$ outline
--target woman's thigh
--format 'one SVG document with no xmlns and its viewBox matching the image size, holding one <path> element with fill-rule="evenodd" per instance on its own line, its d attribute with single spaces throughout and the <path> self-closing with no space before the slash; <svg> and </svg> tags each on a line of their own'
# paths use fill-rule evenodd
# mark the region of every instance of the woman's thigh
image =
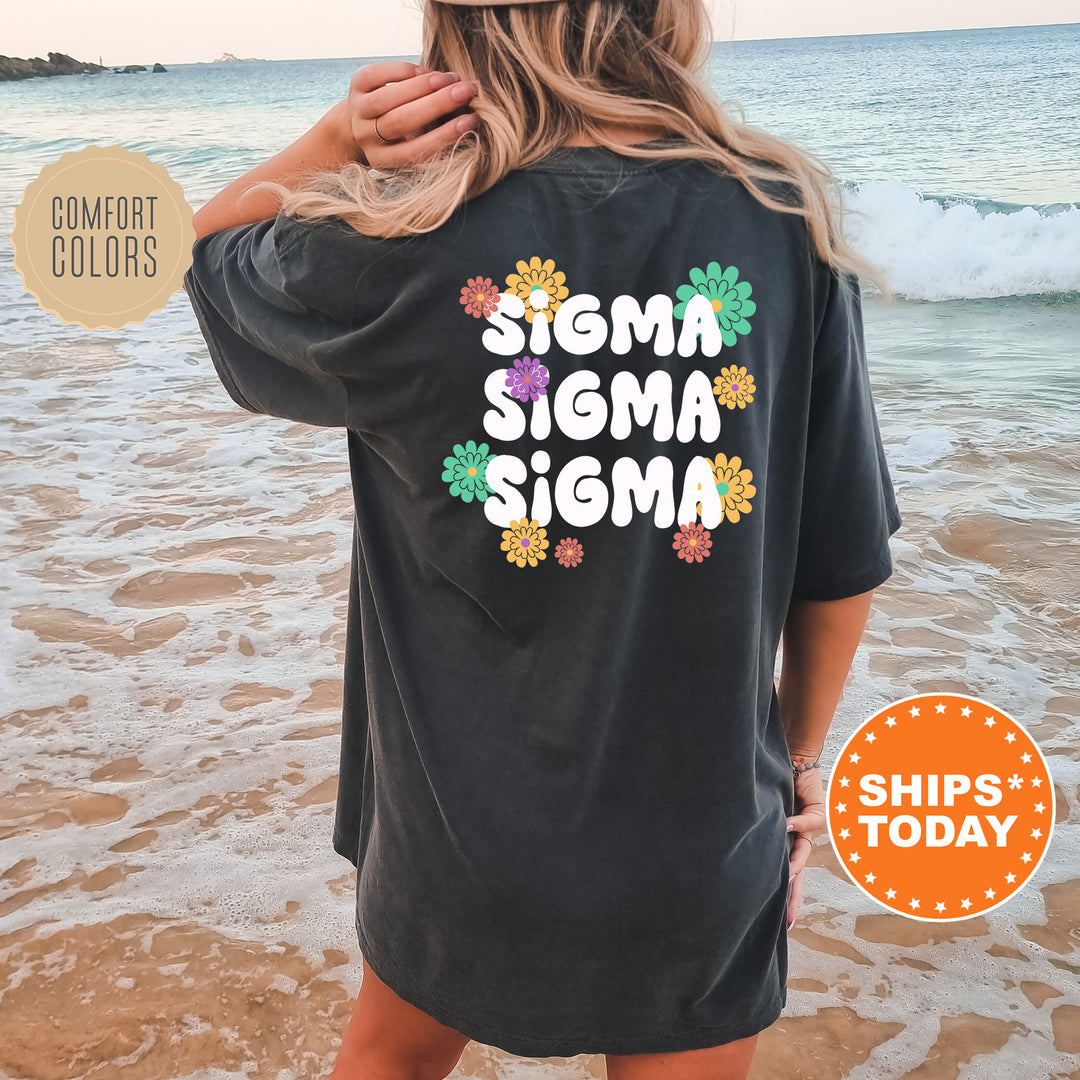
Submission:
<svg viewBox="0 0 1080 1080">
<path fill-rule="evenodd" d="M 606 1055 L 608 1080 L 745 1080 L 755 1052 L 759 1035 L 755 1035 L 714 1047 L 683 1052 L 633 1055 Z"/>
<path fill-rule="evenodd" d="M 329 1080 L 442 1080 L 453 1070 L 470 1039 L 455 1030 L 440 1023 L 421 1010 L 404 1001 L 377 977 L 365 960 L 363 967 L 363 979 L 353 1013 L 345 1034 L 336 1064 Z"/>
</svg>

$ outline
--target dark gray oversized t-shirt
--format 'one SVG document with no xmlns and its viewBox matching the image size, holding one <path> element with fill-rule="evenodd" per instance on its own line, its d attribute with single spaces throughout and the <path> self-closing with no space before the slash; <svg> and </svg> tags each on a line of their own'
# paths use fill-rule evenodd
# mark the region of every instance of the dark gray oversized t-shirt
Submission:
<svg viewBox="0 0 1080 1080">
<path fill-rule="evenodd" d="M 817 259 L 801 218 L 763 207 L 737 181 L 690 160 L 631 160 L 599 147 L 572 147 L 510 174 L 430 233 L 408 238 L 367 238 L 337 219 L 307 224 L 283 216 L 201 237 L 184 281 L 219 377 L 236 404 L 251 411 L 346 430 L 355 508 L 335 850 L 358 866 L 356 924 L 364 958 L 400 996 L 467 1036 L 524 1056 L 693 1050 L 750 1035 L 772 1024 L 786 1004 L 788 844 L 784 818 L 793 811 L 793 779 L 772 676 L 782 627 L 792 597 L 829 600 L 870 590 L 890 577 L 889 536 L 901 525 L 871 398 L 857 281 Z"/>
</svg>

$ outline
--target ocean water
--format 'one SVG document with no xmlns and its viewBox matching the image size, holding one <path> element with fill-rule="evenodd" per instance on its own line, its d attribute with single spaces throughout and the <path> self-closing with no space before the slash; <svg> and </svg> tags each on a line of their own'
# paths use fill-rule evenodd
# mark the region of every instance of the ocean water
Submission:
<svg viewBox="0 0 1080 1080">
<path fill-rule="evenodd" d="M 351 907 L 352 870 L 330 848 L 352 512 L 342 436 L 237 411 L 218 383 L 184 293 L 139 326 L 90 333 L 40 311 L 11 264 L 13 212 L 27 183 L 66 150 L 119 143 L 165 165 L 195 207 L 303 132 L 344 94 L 357 59 L 174 65 L 164 74 L 80 76 L 0 84 L 0 386 L 5 411 L 0 446 L 0 687 L 0 1000 L 29 1032 L 23 1057 L 0 1058 L 0 1075 L 88 1075 L 107 1060 L 134 1076 L 161 1076 L 153 1056 L 174 1037 L 175 1076 L 297 1076 L 332 1050 L 358 980 Z M 881 588 L 824 756 L 829 761 L 854 726 L 889 700 L 934 690 L 967 692 L 1005 709 L 1034 734 L 1055 776 L 1057 833 L 1034 881 L 1011 903 L 944 941 L 912 922 L 900 942 L 874 930 L 875 909 L 817 849 L 793 943 L 789 1014 L 813 1028 L 818 1009 L 844 1003 L 882 1035 L 867 1058 L 846 1062 L 851 1080 L 893 1080 L 926 1059 L 945 1011 L 973 1013 L 980 1078 L 1047 1077 L 1080 1067 L 1052 1013 L 1080 1002 L 1066 957 L 1074 947 L 1080 897 L 1076 868 L 1080 783 L 1080 126 L 1080 24 L 971 31 L 717 43 L 709 68 L 715 90 L 747 119 L 816 153 L 843 179 L 849 239 L 884 269 L 900 299 L 890 306 L 866 291 L 866 334 L 875 401 L 905 524 L 892 540 L 896 574 Z M 530 1069 L 478 1052 L 461 1065 L 461 1076 L 575 1077 L 595 1074 L 582 1062 Z M 204 961 L 185 973 L 148 943 L 170 919 L 184 920 Z M 208 982 L 238 984 L 249 998 L 223 1000 L 212 1024 L 181 990 Z M 139 1037 L 96 1049 L 101 1016 L 128 1016 Z M 280 1035 L 270 1050 L 246 1003 L 255 994 Z M 43 1002 L 65 1016 L 64 1036 L 35 1024 Z M 820 1021 L 832 1047 L 837 1020 Z M 1020 992 L 1041 983 L 1061 996 Z M 87 989 L 83 971 L 107 971 Z"/>
</svg>

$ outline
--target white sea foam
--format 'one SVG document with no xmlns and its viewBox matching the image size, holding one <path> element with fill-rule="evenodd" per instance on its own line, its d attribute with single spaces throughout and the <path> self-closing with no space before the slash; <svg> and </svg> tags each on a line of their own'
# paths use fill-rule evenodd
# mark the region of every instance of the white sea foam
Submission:
<svg viewBox="0 0 1080 1080">
<path fill-rule="evenodd" d="M 302 709 L 315 684 L 339 680 L 350 525 L 344 436 L 242 414 L 219 385 L 185 297 L 123 331 L 90 333 L 42 312 L 11 265 L 11 212 L 39 167 L 75 146 L 70 121 L 75 83 L 38 79 L 8 91 L 27 96 L 4 120 L 31 133 L 0 162 L 0 327 L 7 438 L 0 440 L 0 551 L 7 567 L 0 623 L 0 684 L 10 711 L 55 708 L 82 694 L 88 703 L 4 729 L 5 794 L 40 780 L 59 807 L 66 792 L 120 798 L 130 807 L 118 819 L 24 829 L 0 842 L 3 863 L 26 874 L 0 882 L 0 900 L 41 889 L 30 904 L 8 906 L 0 922 L 3 936 L 41 924 L 42 935 L 137 914 L 189 922 L 275 954 L 292 944 L 317 972 L 331 949 L 350 959 L 321 973 L 355 993 L 361 975 L 352 914 L 352 870 L 330 847 L 333 805 L 324 787 L 338 767 L 334 704 Z M 965 686 L 1034 728 L 1074 820 L 1080 774 L 1071 701 L 1079 694 L 1074 562 L 1059 526 L 1080 514 L 1073 454 L 1078 427 L 1080 305 L 1034 295 L 1080 290 L 1080 207 L 963 200 L 875 180 L 849 188 L 847 233 L 908 301 L 972 300 L 968 303 L 867 305 L 867 332 L 882 429 L 906 524 L 891 542 L 897 572 L 877 599 L 825 752 L 829 762 L 855 725 L 889 700 L 934 687 Z M 850 1080 L 886 1080 L 911 1073 L 931 1055 L 943 1015 L 964 1011 L 1024 1024 L 998 1052 L 976 1057 L 980 1080 L 1070 1071 L 1078 1060 L 1052 1048 L 1050 1010 L 1080 1002 L 1053 949 L 1021 932 L 1048 919 L 1042 887 L 1076 878 L 1076 821 L 1062 823 L 1034 881 L 987 920 L 987 935 L 904 947 L 856 938 L 855 921 L 879 910 L 853 884 L 821 864 L 809 868 L 803 918 L 828 912 L 832 938 L 857 945 L 870 964 L 792 941 L 792 975 L 817 974 L 830 992 L 792 989 L 786 1014 L 799 1017 L 844 1002 L 867 1020 L 907 1024 L 849 1072 Z M 140 144 L 171 168 L 195 206 L 277 148 L 282 113 L 224 107 L 211 86 L 191 128 L 188 111 L 101 109 L 76 98 L 81 124 L 122 145 Z M 1018 201 L 1077 195 L 1042 158 L 1009 186 L 986 170 L 961 174 L 915 124 L 895 145 L 853 112 L 853 123 L 883 145 L 858 163 L 877 175 L 903 175 L 924 191 L 958 192 L 971 183 Z M 123 585 L 157 571 L 221 576 L 220 592 L 130 606 Z M 519 1080 L 585 1080 L 588 1062 L 508 1061 L 491 1051 L 461 1074 Z M 174 979 L 178 995 L 200 996 L 184 966 L 165 954 L 160 965 L 107 971 L 96 986 L 145 993 L 148 978 Z M 135 645 L 135 625 L 179 614 L 185 622 L 159 645 L 113 654 L 99 645 L 111 631 Z M 56 980 L 83 955 L 72 950 L 15 972 L 6 994 L 26 979 Z M 860 133 L 839 123 L 835 107 L 814 120 L 839 156 Z M 296 67 L 295 86 L 315 116 L 325 68 Z M 253 1060 L 189 1073 L 184 1080 L 242 1080 L 258 1068 Z M 273 976 L 273 988 L 299 1010 L 305 993 L 291 966 Z M 1035 981 L 1061 990 L 1040 1008 L 1018 988 Z M 243 702 L 236 684 L 287 694 Z M 181 1024 L 208 1037 L 208 1016 L 195 1010 Z M 256 1075 L 290 1080 L 298 1074 L 275 1066 Z M 753 85 L 786 86 L 753 67 Z M 222 80 L 229 65 L 205 65 L 208 79 Z M 139 773 L 107 771 L 134 756 Z M 125 845 L 151 829 L 158 835 L 140 848 Z M 177 132 L 190 131 L 191 150 L 177 151 Z M 226 585 L 241 574 L 256 575 L 241 590 Z M 858 98 L 827 86 L 832 102 Z M 62 94 L 66 112 L 43 95 Z M 1019 158 L 1004 142 L 993 153 Z M 86 94 L 109 85 L 85 80 Z"/>
<path fill-rule="evenodd" d="M 882 268 L 894 290 L 908 299 L 939 300 L 1080 291 L 1080 206 L 1070 203 L 1045 206 L 1025 206 L 924 195 L 910 187 L 889 179 L 853 185 L 845 194 L 845 234 L 856 250 Z"/>
<path fill-rule="evenodd" d="M 164 311 L 109 340 L 55 325 L 39 310 L 26 313 L 26 346 L 11 348 L 4 384 L 11 422 L 0 479 L 0 549 L 6 558 L 9 619 L 0 628 L 0 649 L 13 675 L 12 709 L 44 709 L 85 694 L 87 708 L 14 725 L 3 732 L 8 787 L 40 778 L 59 790 L 119 797 L 130 805 L 119 819 L 23 831 L 0 844 L 7 865 L 35 858 L 22 887 L 50 890 L 0 919 L 0 932 L 11 933 L 48 919 L 51 933 L 132 913 L 191 922 L 273 952 L 288 942 L 318 971 L 329 948 L 350 958 L 328 972 L 354 994 L 361 974 L 351 910 L 352 870 L 331 848 L 332 802 L 305 798 L 337 770 L 336 708 L 300 709 L 316 680 L 338 680 L 350 529 L 347 463 L 343 435 L 246 415 L 233 407 L 216 379 L 186 300 L 176 296 Z M 1065 399 L 1049 407 L 1030 395 L 1069 363 L 1080 316 L 1025 301 L 1027 317 L 1040 319 L 1036 341 L 1001 307 L 972 317 L 967 304 L 866 306 L 882 426 L 906 524 L 892 541 L 897 577 L 882 590 L 825 753 L 830 761 L 854 725 L 891 699 L 958 682 L 1032 726 L 1075 691 L 1076 647 L 1061 625 L 1072 579 L 1063 546 L 1053 597 L 1031 576 L 983 561 L 970 534 L 949 538 L 971 513 L 1004 549 L 1018 546 L 1008 522 L 1021 517 L 1033 537 L 1076 512 L 1069 449 L 1077 415 Z M 859 942 L 872 964 L 809 956 L 795 938 L 792 971 L 822 971 L 830 986 L 857 987 L 859 1014 L 882 1022 L 905 1016 L 906 1031 L 879 1048 L 856 1075 L 862 1080 L 895 1077 L 918 1067 L 936 1038 L 942 1010 L 959 999 L 980 1016 L 1018 1016 L 1032 1031 L 998 1054 L 996 1080 L 1045 1044 L 1049 1021 L 1030 1001 L 995 980 L 987 959 L 987 941 L 1020 947 L 1018 925 L 1045 920 L 1041 887 L 1074 877 L 1076 826 L 1068 826 L 1022 896 L 989 919 L 989 936 L 910 947 L 912 959 L 942 967 L 933 982 L 907 980 L 897 971 L 892 944 Z M 44 608 L 61 629 L 76 616 L 102 619 L 102 630 L 182 613 L 185 625 L 158 646 L 113 656 L 80 633 L 61 641 L 28 616 Z M 155 571 L 258 576 L 243 590 L 129 606 L 123 585 Z M 854 940 L 854 919 L 875 907 L 844 879 L 814 867 L 805 914 L 836 910 L 841 941 Z M 1060 790 L 1074 792 L 1080 773 L 1064 718 L 1038 732 Z M 559 1066 L 495 1059 L 506 1078 L 576 1080 L 587 1075 L 582 1061 Z M 1057 978 L 1044 951 L 1028 962 L 1000 960 L 1013 985 Z M 238 683 L 287 694 L 247 705 L 227 700 Z M 793 989 L 787 1015 L 807 1015 L 821 1008 L 820 995 Z M 89 891 L 79 885 L 120 865 L 131 873 L 109 886 Z M 130 756 L 145 773 L 95 776 L 97 770 Z M 305 990 L 283 969 L 272 988 L 299 1002 Z M 244 1080 L 242 1071 L 203 1070 L 189 1080 Z M 1034 514 L 1023 500 L 1038 481 L 1046 486 Z M 120 846 L 152 828 L 158 836 L 131 852 Z M 170 955 L 160 969 L 189 992 Z M 1021 357 L 1025 380 L 1013 388 L 1006 377 Z M 292 545 L 292 557 L 281 562 L 274 540 Z M 1053 1068 L 1071 1067 L 1065 1054 L 1053 1052 Z M 1034 539 L 1023 553 L 1045 563 Z M 1 271 L 0 297 L 14 289 Z M 875 990 L 887 977 L 890 997 Z"/>
</svg>

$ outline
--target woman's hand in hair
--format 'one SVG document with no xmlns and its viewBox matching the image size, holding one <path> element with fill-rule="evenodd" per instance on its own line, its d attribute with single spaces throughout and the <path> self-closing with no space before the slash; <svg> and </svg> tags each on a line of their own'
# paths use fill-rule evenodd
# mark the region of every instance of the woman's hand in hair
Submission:
<svg viewBox="0 0 1080 1080">
<path fill-rule="evenodd" d="M 372 167 L 388 170 L 425 159 L 451 144 L 479 120 L 468 107 L 477 89 L 445 73 L 438 73 L 411 62 L 392 61 L 375 63 L 361 68 L 353 76 L 348 97 L 333 105 L 315 125 L 283 150 L 228 185 L 204 205 L 193 217 L 197 238 L 221 229 L 278 216 L 282 194 L 273 187 L 293 188 L 298 177 L 302 179 L 313 170 L 337 171 L 345 164 L 359 160 Z M 466 86 L 467 92 L 461 101 L 452 93 L 455 86 Z M 383 142 L 374 131 L 377 118 L 380 134 L 390 143 Z M 258 188 L 264 181 L 270 188 Z"/>
<path fill-rule="evenodd" d="M 368 166 L 380 169 L 391 169 L 429 158 L 454 142 L 479 121 L 468 105 L 477 91 L 475 84 L 462 81 L 456 73 L 432 71 L 425 66 L 406 61 L 384 61 L 367 65 L 357 70 L 351 80 L 348 98 L 343 103 L 343 137 L 353 145 L 355 158 Z"/>
</svg>

